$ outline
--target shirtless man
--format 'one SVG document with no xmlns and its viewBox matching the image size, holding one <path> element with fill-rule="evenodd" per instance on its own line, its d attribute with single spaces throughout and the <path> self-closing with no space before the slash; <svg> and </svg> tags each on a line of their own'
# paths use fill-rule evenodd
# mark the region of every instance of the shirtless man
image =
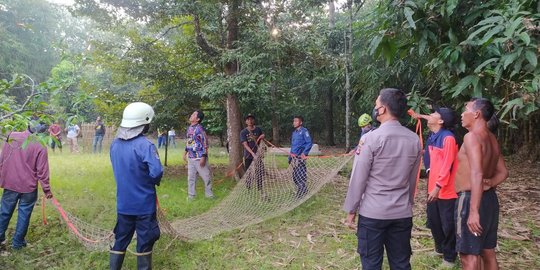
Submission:
<svg viewBox="0 0 540 270">
<path fill-rule="evenodd" d="M 494 108 L 491 102 L 482 98 L 474 98 L 467 103 L 464 111 L 461 116 L 462 120 L 462 126 L 469 131 L 464 138 L 464 142 L 458 154 L 458 167 L 455 179 L 456 192 L 458 192 L 458 204 L 456 210 L 456 231 L 457 239 L 456 248 L 460 255 L 463 269 L 481 269 L 482 261 L 485 269 L 498 269 L 495 251 L 497 243 L 497 233 L 499 217 L 499 204 L 494 188 L 508 177 L 508 172 L 501 154 L 497 140 L 487 127 L 487 123 L 494 113 Z"/>
</svg>

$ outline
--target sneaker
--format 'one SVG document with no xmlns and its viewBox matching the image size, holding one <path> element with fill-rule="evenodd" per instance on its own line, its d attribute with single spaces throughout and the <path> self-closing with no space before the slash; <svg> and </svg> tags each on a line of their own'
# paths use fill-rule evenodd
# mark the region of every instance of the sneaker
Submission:
<svg viewBox="0 0 540 270">
<path fill-rule="evenodd" d="M 453 262 L 449 262 L 443 259 L 440 267 L 444 269 L 451 269 L 455 267 L 455 263 Z"/>
<path fill-rule="evenodd" d="M 441 252 L 437 250 L 432 250 L 434 251 L 429 252 L 429 255 L 433 257 L 442 257 L 444 254 Z"/>
</svg>

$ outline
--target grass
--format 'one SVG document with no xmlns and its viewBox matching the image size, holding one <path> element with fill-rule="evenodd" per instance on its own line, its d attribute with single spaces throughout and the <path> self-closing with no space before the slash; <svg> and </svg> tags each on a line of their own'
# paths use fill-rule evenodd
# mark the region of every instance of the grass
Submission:
<svg viewBox="0 0 540 270">
<path fill-rule="evenodd" d="M 341 224 L 344 214 L 341 209 L 348 182 L 346 178 L 341 177 L 296 209 L 279 217 L 246 228 L 225 233 L 210 240 L 188 243 L 174 240 L 164 234 L 154 247 L 154 269 L 359 269 L 359 258 L 356 252 L 356 235 Z M 115 186 L 108 155 L 79 155 L 50 153 L 51 183 L 53 193 L 65 209 L 88 223 L 106 229 L 113 229 L 115 221 Z M 41 225 L 42 216 L 39 205 L 35 207 L 27 239 L 32 245 L 20 251 L 12 251 L 0 257 L 0 269 L 108 269 L 108 252 L 88 250 L 74 238 L 50 204 L 46 209 L 48 225 Z M 171 149 L 165 175 L 158 190 L 160 202 L 170 219 L 189 217 L 206 211 L 223 199 L 234 186 L 236 182 L 225 177 L 226 153 L 221 149 L 213 148 L 210 161 L 213 167 L 218 167 L 214 171 L 214 184 L 215 200 L 206 200 L 203 195 L 202 181 L 198 182 L 196 200 L 187 202 L 187 187 L 186 172 L 182 162 L 182 149 Z M 413 269 L 437 269 L 441 259 L 428 255 L 433 244 L 425 225 L 424 205 L 421 198 L 416 207 L 414 220 L 415 228 L 412 241 L 414 252 L 412 260 Z M 499 243 L 502 258 L 519 258 L 526 249 L 533 253 L 529 269 L 540 268 L 539 255 L 532 242 L 501 239 Z M 124 263 L 124 269 L 136 269 L 136 257 L 128 254 Z M 538 237 L 540 227 L 535 220 L 526 226 L 531 228 L 534 237 Z M 16 216 L 11 222 L 7 237 L 12 237 Z M 386 261 L 384 270 L 388 268 Z"/>
</svg>

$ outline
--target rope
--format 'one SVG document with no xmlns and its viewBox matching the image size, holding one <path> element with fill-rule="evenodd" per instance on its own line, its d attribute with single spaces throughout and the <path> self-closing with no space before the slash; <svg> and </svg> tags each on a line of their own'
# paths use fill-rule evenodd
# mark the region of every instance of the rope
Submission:
<svg viewBox="0 0 540 270">
<path fill-rule="evenodd" d="M 422 126 L 420 118 L 417 119 L 416 127 L 416 131 L 415 132 L 419 137 L 421 149 L 423 152 L 424 146 L 424 145 L 422 133 Z M 420 177 L 422 160 L 423 160 L 423 155 L 421 155 L 420 160 L 420 164 L 417 175 L 415 192 L 414 196 L 416 199 L 417 192 L 418 194 L 418 189 Z M 407 113 L 412 117 L 413 114 L 415 114 L 414 110 L 410 109 L 409 109 Z"/>
</svg>

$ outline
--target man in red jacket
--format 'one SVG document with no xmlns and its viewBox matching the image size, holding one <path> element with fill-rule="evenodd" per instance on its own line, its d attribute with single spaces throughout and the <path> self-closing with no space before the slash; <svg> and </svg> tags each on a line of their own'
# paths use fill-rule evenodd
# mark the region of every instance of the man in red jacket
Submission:
<svg viewBox="0 0 540 270">
<path fill-rule="evenodd" d="M 412 117 L 426 119 L 428 127 L 431 132 L 426 144 L 426 149 L 424 153 L 424 164 L 426 169 L 429 173 L 428 180 L 427 224 L 431 231 L 434 239 L 436 252 L 442 255 L 443 259 L 442 263 L 444 267 L 453 267 L 457 254 L 455 248 L 456 241 L 454 215 L 455 203 L 457 196 L 455 191 L 454 182 L 457 165 L 457 158 L 458 146 L 452 131 L 456 123 L 456 114 L 452 109 L 444 107 L 435 109 L 430 115 L 420 115 L 416 114 Z"/>
<path fill-rule="evenodd" d="M 0 244 L 6 245 L 6 237 L 5 233 L 16 206 L 18 205 L 18 217 L 15 231 L 12 242 L 12 249 L 21 249 L 27 245 L 25 238 L 28 230 L 31 214 L 38 196 L 37 187 L 39 181 L 47 198 L 52 198 L 49 182 L 49 170 L 47 149 L 38 142 L 32 140 L 29 136 L 33 133 L 44 132 L 45 130 L 42 125 L 37 124 L 23 132 L 13 132 L 9 135 L 0 155 L 0 186 L 4 189 L 1 201 L 0 212 Z M 23 146 L 26 140 L 31 140 L 26 146 Z"/>
</svg>

